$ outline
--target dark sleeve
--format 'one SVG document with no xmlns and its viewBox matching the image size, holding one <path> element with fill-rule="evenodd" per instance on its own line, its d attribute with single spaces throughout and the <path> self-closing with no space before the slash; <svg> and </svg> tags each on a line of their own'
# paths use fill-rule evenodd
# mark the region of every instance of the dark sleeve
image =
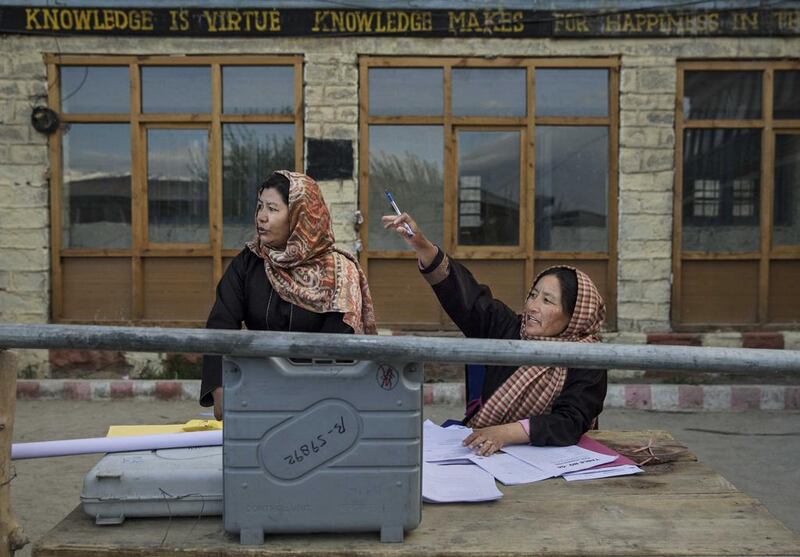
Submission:
<svg viewBox="0 0 800 557">
<path fill-rule="evenodd" d="M 245 316 L 245 283 L 244 278 L 245 268 L 243 264 L 244 257 L 241 252 L 231 263 L 217 286 L 215 302 L 212 308 L 206 323 L 206 328 L 213 329 L 240 329 Z M 222 385 L 222 355 L 204 355 L 203 360 L 203 366 L 200 393 L 200 405 L 209 406 L 213 405 L 212 392 Z"/>
<path fill-rule="evenodd" d="M 457 261 L 450 260 L 440 248 L 436 257 L 429 267 L 421 270 L 426 279 L 432 283 L 433 290 L 444 310 L 467 337 L 480 338 L 519 338 L 520 316 L 501 301 L 494 299 L 489 287 L 478 283 L 469 270 Z M 430 276 L 435 276 L 444 278 L 435 283 L 431 281 Z"/>
<path fill-rule="evenodd" d="M 607 371 L 592 369 L 568 369 L 563 390 L 554 402 L 551 414 L 530 417 L 530 443 L 536 446 L 564 446 L 576 444 L 583 433 L 589 430 L 594 420 L 602 411 L 607 388 Z"/>
<path fill-rule="evenodd" d="M 324 320 L 321 328 L 319 332 L 325 333 L 354 334 L 354 329 L 343 321 L 344 314 L 336 312 L 324 313 Z"/>
</svg>

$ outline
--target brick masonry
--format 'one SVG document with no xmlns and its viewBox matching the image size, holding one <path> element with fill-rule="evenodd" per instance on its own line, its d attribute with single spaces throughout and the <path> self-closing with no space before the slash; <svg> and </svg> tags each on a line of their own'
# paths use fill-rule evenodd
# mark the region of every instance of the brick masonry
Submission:
<svg viewBox="0 0 800 557">
<path fill-rule="evenodd" d="M 776 410 L 800 411 L 800 385 L 706 385 L 610 384 L 604 407 L 673 412 L 712 411 Z M 196 380 L 170 381 L 128 380 L 17 380 L 17 398 L 21 400 L 65 400 L 100 401 L 125 399 L 134 400 L 198 400 L 200 383 Z M 464 402 L 465 394 L 464 385 L 460 383 L 433 383 L 423 385 L 423 403 L 427 405 L 436 404 L 458 404 Z"/>
</svg>

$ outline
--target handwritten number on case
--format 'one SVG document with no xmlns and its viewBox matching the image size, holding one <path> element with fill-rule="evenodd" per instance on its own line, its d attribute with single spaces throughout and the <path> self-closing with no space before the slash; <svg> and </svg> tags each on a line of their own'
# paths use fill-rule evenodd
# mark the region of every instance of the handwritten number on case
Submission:
<svg viewBox="0 0 800 557">
<path fill-rule="evenodd" d="M 318 453 L 320 449 L 328 443 L 323 434 L 319 434 L 308 444 L 301 444 L 298 448 L 294 449 L 293 454 L 285 456 L 284 459 L 290 465 L 302 462 L 305 457 L 309 456 L 313 453 Z M 334 432 L 340 435 L 346 433 L 346 428 L 344 422 L 344 417 L 341 415 L 339 419 L 328 432 L 328 436 Z"/>
</svg>

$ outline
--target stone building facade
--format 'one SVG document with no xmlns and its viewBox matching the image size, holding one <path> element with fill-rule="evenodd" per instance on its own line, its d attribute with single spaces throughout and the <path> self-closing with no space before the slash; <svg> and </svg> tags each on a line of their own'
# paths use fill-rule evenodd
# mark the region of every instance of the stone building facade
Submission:
<svg viewBox="0 0 800 557">
<path fill-rule="evenodd" d="M 610 336 L 626 342 L 644 342 L 648 333 L 676 330 L 671 308 L 674 303 L 674 231 L 676 167 L 676 138 L 677 84 L 680 62 L 736 61 L 740 62 L 787 61 L 800 71 L 800 30 L 793 36 L 776 37 L 630 38 L 553 38 L 503 39 L 483 38 L 335 37 L 206 38 L 0 35 L 0 321 L 43 324 L 52 320 L 50 181 L 54 152 L 48 148 L 48 137 L 31 127 L 31 107 L 47 104 L 48 86 L 46 55 L 97 56 L 186 56 L 297 55 L 302 57 L 303 136 L 307 140 L 343 140 L 353 145 L 353 176 L 320 181 L 333 218 L 337 241 L 345 248 L 355 250 L 360 236 L 353 217 L 361 207 L 359 195 L 360 160 L 359 91 L 363 85 L 358 63 L 364 56 L 383 56 L 463 58 L 576 58 L 615 57 L 618 61 L 618 137 L 617 169 L 615 324 Z M 29 352 L 26 365 L 38 366 L 48 361 L 45 353 Z M 800 267 L 793 267 L 795 285 L 800 283 Z M 794 182 L 795 192 L 800 197 L 800 182 Z M 777 329 L 792 329 L 790 321 Z M 763 330 L 756 322 L 749 329 Z M 716 330 L 713 326 L 705 328 L 707 334 Z M 800 323 L 800 313 L 791 321 Z"/>
</svg>

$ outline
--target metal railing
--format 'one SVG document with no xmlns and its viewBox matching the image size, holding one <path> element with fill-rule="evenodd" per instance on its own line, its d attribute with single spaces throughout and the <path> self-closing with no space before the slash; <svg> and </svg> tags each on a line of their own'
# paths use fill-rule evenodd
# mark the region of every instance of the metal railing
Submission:
<svg viewBox="0 0 800 557">
<path fill-rule="evenodd" d="M 171 328 L 158 328 L 0 323 L 0 348 L 52 349 L 61 348 L 144 352 L 180 352 L 264 357 L 268 356 L 370 360 L 402 359 L 406 361 L 480 363 L 506 365 L 552 364 L 575 368 L 656 369 L 711 371 L 738 374 L 763 374 L 766 378 L 771 375 L 800 373 L 800 351 L 735 348 L 573 343 L 493 339 L 474 339 L 410 336 L 355 335 Z"/>
</svg>

